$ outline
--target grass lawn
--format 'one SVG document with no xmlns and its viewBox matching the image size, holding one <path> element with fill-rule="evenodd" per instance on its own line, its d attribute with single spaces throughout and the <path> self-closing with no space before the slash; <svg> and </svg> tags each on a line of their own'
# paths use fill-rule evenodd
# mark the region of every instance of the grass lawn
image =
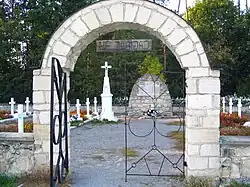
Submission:
<svg viewBox="0 0 250 187">
<path fill-rule="evenodd" d="M 185 145 L 184 143 L 185 139 L 184 135 L 185 136 L 183 133 L 185 132 L 181 131 L 172 131 L 167 134 L 167 135 L 170 139 L 174 139 L 175 141 L 173 149 L 174 148 L 178 150 L 183 150 Z"/>
</svg>

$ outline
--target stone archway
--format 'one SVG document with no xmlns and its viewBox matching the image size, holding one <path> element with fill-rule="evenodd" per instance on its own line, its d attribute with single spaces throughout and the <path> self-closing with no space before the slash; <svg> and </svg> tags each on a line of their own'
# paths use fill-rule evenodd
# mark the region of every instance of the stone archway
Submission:
<svg viewBox="0 0 250 187">
<path fill-rule="evenodd" d="M 186 70 L 186 82 L 187 86 L 186 91 L 186 148 L 185 157 L 187 164 L 186 174 L 197 176 L 219 176 L 219 124 L 220 102 L 220 88 L 219 71 L 211 70 L 207 58 L 200 40 L 194 30 L 180 17 L 171 11 L 154 3 L 144 0 L 109 0 L 99 2 L 79 11 L 67 19 L 56 31 L 51 38 L 47 46 L 43 59 L 41 69 L 34 71 L 33 78 L 33 96 L 34 118 L 33 116 L 35 143 L 37 148 L 35 154 L 37 166 L 49 163 L 49 129 L 50 87 L 50 76 L 51 58 L 55 57 L 59 59 L 64 70 L 68 72 L 68 80 L 71 71 L 73 71 L 76 62 L 79 55 L 87 46 L 101 35 L 120 29 L 129 29 L 145 31 L 159 38 L 162 42 L 166 44 L 176 57 L 182 68 Z"/>
</svg>

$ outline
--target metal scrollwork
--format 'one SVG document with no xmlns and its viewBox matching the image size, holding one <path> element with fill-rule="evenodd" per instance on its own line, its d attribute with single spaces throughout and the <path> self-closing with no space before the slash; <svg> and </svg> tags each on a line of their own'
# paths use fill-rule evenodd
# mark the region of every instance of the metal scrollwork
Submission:
<svg viewBox="0 0 250 187">
<path fill-rule="evenodd" d="M 67 74 L 63 70 L 60 64 L 59 60 L 53 57 L 52 59 L 51 74 L 51 95 L 50 118 L 50 186 L 53 187 L 57 184 L 63 182 L 67 175 L 69 171 L 68 150 L 68 136 L 67 113 Z M 58 147 L 58 153 L 55 153 L 54 152 L 54 147 Z M 54 157 L 56 155 L 55 168 L 54 167 Z"/>
</svg>

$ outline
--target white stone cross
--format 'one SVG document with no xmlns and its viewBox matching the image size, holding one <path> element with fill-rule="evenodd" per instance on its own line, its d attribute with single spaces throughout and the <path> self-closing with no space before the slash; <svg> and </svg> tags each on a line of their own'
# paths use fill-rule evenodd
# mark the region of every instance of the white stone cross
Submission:
<svg viewBox="0 0 250 187">
<path fill-rule="evenodd" d="M 239 97 L 237 106 L 238 108 L 238 117 L 240 117 L 241 119 L 242 115 L 242 109 L 241 111 L 242 107 L 241 98 L 240 99 Z"/>
<path fill-rule="evenodd" d="M 78 99 L 76 99 L 76 105 L 75 105 L 77 109 L 77 119 L 80 120 L 81 119 L 80 114 L 80 106 L 81 108 L 80 100 Z"/>
<path fill-rule="evenodd" d="M 14 115 L 14 106 L 16 102 L 15 103 L 14 98 L 11 98 L 11 101 L 9 103 L 11 106 L 11 115 Z"/>
<path fill-rule="evenodd" d="M 25 100 L 26 108 L 26 113 L 29 113 L 29 104 L 30 102 L 29 97 L 26 97 L 26 102 Z"/>
<path fill-rule="evenodd" d="M 222 100 L 222 108 L 224 114 L 225 112 L 225 106 L 226 100 L 225 102 L 225 97 L 223 97 Z"/>
<path fill-rule="evenodd" d="M 112 66 L 108 65 L 108 62 L 106 61 L 104 66 L 102 66 L 100 67 L 105 69 L 105 77 L 108 77 L 108 69 L 112 68 Z"/>
<path fill-rule="evenodd" d="M 24 117 L 26 116 L 24 112 L 23 113 L 23 108 L 24 108 L 22 104 L 18 104 L 18 133 L 24 133 Z"/>
<path fill-rule="evenodd" d="M 97 109 L 97 99 L 98 98 L 94 97 L 94 114 L 98 115 L 96 114 L 98 114 Z"/>
<path fill-rule="evenodd" d="M 229 103 L 229 113 L 232 114 L 232 107 L 233 105 L 232 98 L 230 98 Z"/>
<path fill-rule="evenodd" d="M 88 118 L 90 116 L 89 105 L 90 105 L 89 98 L 87 98 L 86 101 L 87 110 L 87 114 L 86 114 Z"/>
</svg>

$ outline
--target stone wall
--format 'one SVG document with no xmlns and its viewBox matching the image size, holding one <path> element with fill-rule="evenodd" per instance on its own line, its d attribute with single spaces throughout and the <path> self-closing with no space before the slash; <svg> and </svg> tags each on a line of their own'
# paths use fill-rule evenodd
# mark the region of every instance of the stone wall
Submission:
<svg viewBox="0 0 250 187">
<path fill-rule="evenodd" d="M 33 134 L 29 133 L 22 133 L 24 134 L 16 133 L 0 133 L 0 173 L 5 173 L 18 175 L 29 171 L 34 168 L 34 139 Z"/>
<path fill-rule="evenodd" d="M 162 82 L 158 76 L 147 74 L 138 79 L 134 85 L 131 92 L 129 100 L 129 105 L 128 110 L 131 115 L 139 114 L 139 115 L 144 113 L 142 112 L 146 112 L 149 109 L 153 108 L 160 112 L 161 116 L 172 116 L 172 102 L 170 94 L 167 85 Z"/>
<path fill-rule="evenodd" d="M 220 141 L 221 162 L 221 166 L 220 170 L 221 174 L 221 177 L 226 178 L 226 177 L 233 178 L 239 178 L 250 177 L 250 137 L 236 136 L 221 136 Z"/>
</svg>

